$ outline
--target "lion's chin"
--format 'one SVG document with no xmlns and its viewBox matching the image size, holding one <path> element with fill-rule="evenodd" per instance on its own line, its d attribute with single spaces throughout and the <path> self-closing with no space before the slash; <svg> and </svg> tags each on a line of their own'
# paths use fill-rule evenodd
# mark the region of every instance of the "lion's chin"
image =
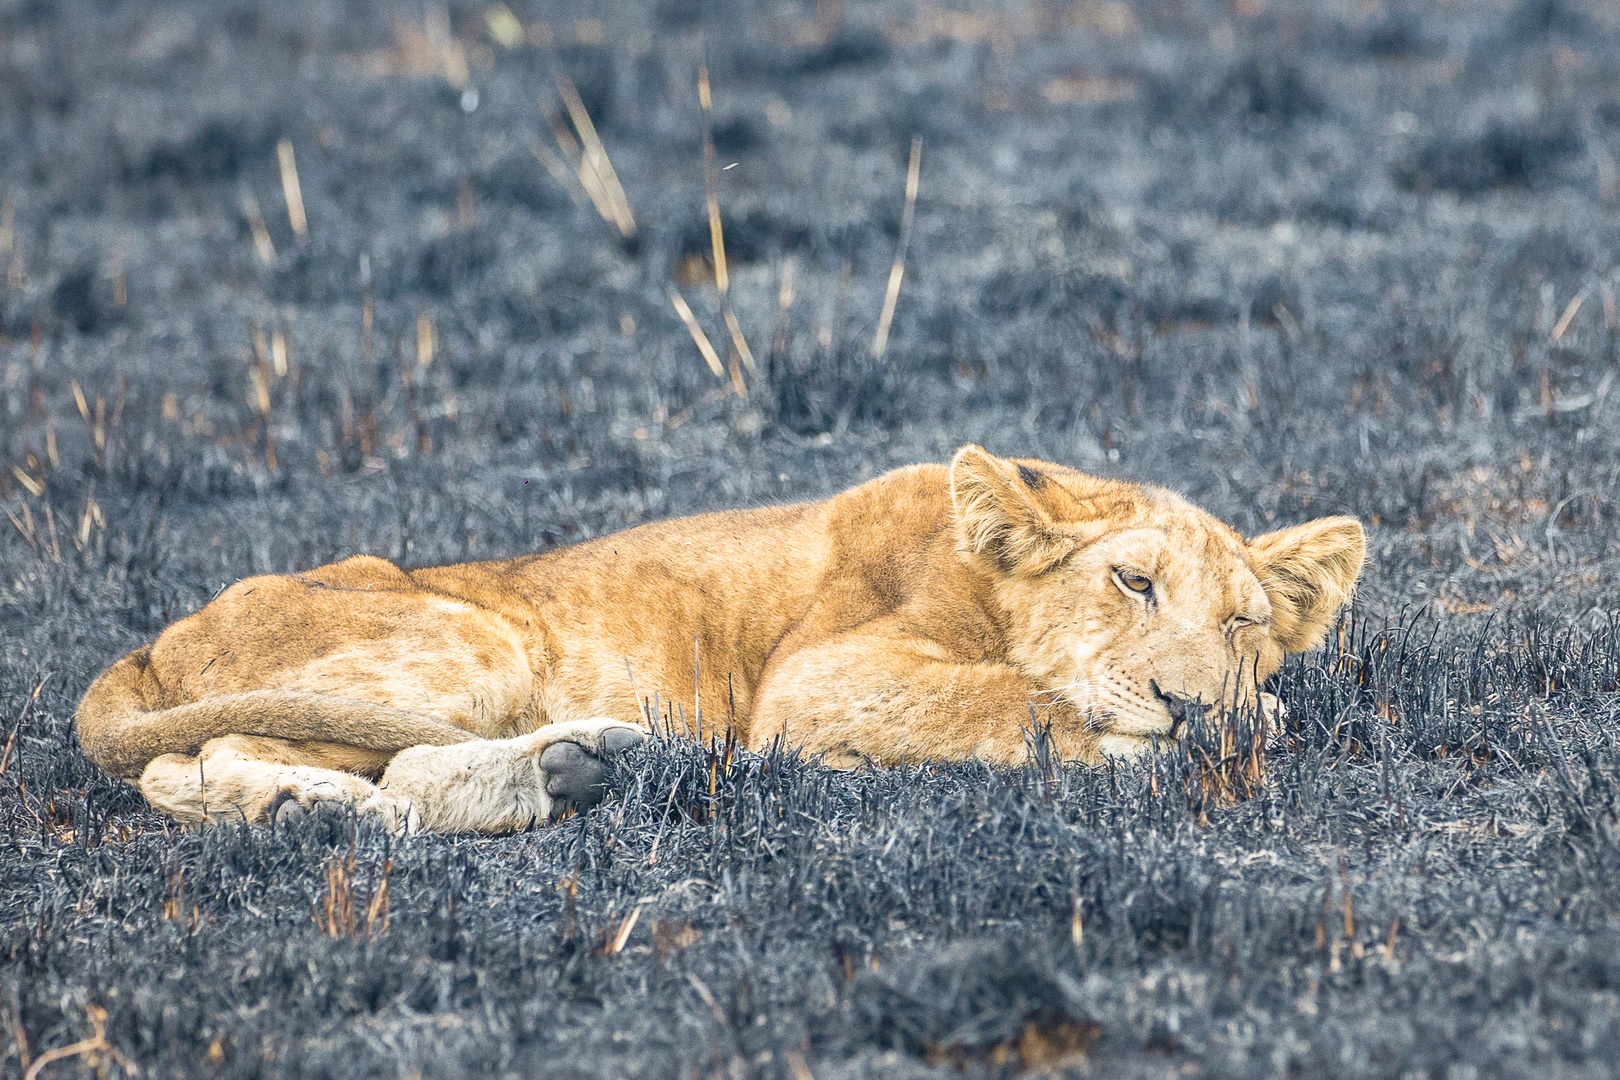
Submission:
<svg viewBox="0 0 1620 1080">
<path fill-rule="evenodd" d="M 1149 737 L 1112 733 L 1100 736 L 1097 746 L 1097 754 L 1104 759 L 1135 759 L 1145 756 L 1153 751 L 1156 741 Z"/>
</svg>

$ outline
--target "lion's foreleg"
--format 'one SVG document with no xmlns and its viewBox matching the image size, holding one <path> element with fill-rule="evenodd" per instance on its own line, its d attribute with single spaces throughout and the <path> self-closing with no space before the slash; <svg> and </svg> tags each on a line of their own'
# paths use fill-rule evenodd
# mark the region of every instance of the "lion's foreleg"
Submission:
<svg viewBox="0 0 1620 1080">
<path fill-rule="evenodd" d="M 569 809 L 583 809 L 601 800 L 605 758 L 645 738 L 640 728 L 617 721 L 601 718 L 546 725 L 527 735 L 506 739 L 473 741 L 447 746 L 412 747 L 395 756 L 378 784 L 384 794 L 409 801 L 424 828 L 439 831 L 511 832 L 551 821 Z"/>
</svg>

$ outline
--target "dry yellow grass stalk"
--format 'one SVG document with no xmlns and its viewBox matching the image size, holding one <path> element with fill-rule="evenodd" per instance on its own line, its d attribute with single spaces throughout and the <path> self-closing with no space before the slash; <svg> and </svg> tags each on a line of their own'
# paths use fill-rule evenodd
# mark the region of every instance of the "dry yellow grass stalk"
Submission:
<svg viewBox="0 0 1620 1080">
<path fill-rule="evenodd" d="M 12 472 L 20 484 L 32 495 L 36 498 L 43 494 L 44 488 L 43 484 L 32 477 L 19 466 L 13 464 Z"/>
<path fill-rule="evenodd" d="M 712 93 L 707 65 L 700 65 L 698 87 L 702 118 L 702 144 L 706 205 L 710 233 L 716 287 L 721 299 L 722 312 L 736 355 L 750 374 L 757 373 L 755 359 L 729 301 L 729 275 L 719 203 L 718 171 L 712 130 Z M 740 376 L 735 376 L 739 394 L 743 394 Z"/>
<path fill-rule="evenodd" d="M 676 312 L 688 329 L 713 374 L 718 377 L 725 377 L 725 370 L 714 347 L 700 325 L 688 304 L 677 290 L 671 289 L 671 299 Z"/>
<path fill-rule="evenodd" d="M 575 173 L 560 156 L 537 137 L 531 137 L 528 142 L 530 151 L 557 183 L 565 190 L 576 205 L 583 205 L 586 197 Z"/>
<path fill-rule="evenodd" d="M 417 362 L 420 367 L 425 368 L 431 364 L 434 358 L 436 346 L 436 331 L 431 315 L 424 313 L 419 314 L 416 325 L 417 351 Z"/>
<path fill-rule="evenodd" d="M 277 377 L 285 377 L 289 372 L 288 350 L 285 333 L 281 330 L 277 330 L 272 333 L 270 346 L 272 362 L 272 370 Z"/>
<path fill-rule="evenodd" d="M 578 165 L 580 181 L 603 217 L 618 228 L 622 235 L 629 237 L 636 232 L 635 221 L 624 192 L 596 130 L 572 81 L 565 76 L 558 76 L 558 87 L 582 147 Z"/>
<path fill-rule="evenodd" d="M 1551 341 L 1555 343 L 1559 341 L 1568 329 L 1583 303 L 1593 289 L 1589 284 L 1580 290 L 1572 299 L 1553 328 L 1551 334 Z"/>
<path fill-rule="evenodd" d="M 758 373 L 754 357 L 750 348 L 747 343 L 734 310 L 726 303 L 723 316 L 731 336 L 732 342 L 737 354 L 750 374 Z"/>
<path fill-rule="evenodd" d="M 702 127 L 702 146 L 706 201 L 714 265 L 716 287 L 722 298 L 727 294 L 729 283 L 718 197 L 718 180 L 712 131 L 712 94 L 707 66 L 699 67 L 698 91 L 703 120 Z"/>
<path fill-rule="evenodd" d="M 266 265 L 273 265 L 276 258 L 276 252 L 258 201 L 249 189 L 244 185 L 241 191 L 241 199 L 243 210 L 248 222 L 258 257 Z"/>
<path fill-rule="evenodd" d="M 615 955 L 623 949 L 643 910 L 642 905 L 638 904 L 632 911 L 621 923 L 613 939 L 604 951 L 605 955 L 610 956 Z"/>
<path fill-rule="evenodd" d="M 913 137 L 908 167 L 901 233 L 888 282 L 884 302 L 872 348 L 872 357 L 880 360 L 886 351 L 890 329 L 904 272 L 904 265 L 909 246 L 915 213 L 915 205 L 920 174 L 921 136 Z"/>
<path fill-rule="evenodd" d="M 281 180 L 291 228 L 301 243 L 307 236 L 308 226 L 295 159 L 294 149 L 290 140 L 283 139 L 278 142 L 277 151 Z"/>
</svg>

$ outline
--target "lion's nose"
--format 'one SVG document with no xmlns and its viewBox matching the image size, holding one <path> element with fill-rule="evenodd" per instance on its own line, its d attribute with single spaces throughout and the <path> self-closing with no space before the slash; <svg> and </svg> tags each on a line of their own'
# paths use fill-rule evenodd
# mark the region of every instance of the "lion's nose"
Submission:
<svg viewBox="0 0 1620 1080">
<path fill-rule="evenodd" d="M 1169 736 L 1175 738 L 1179 730 L 1184 724 L 1188 724 L 1207 709 L 1200 699 L 1174 693 L 1167 693 L 1155 683 L 1150 683 L 1150 687 L 1169 713 L 1172 720 Z"/>
</svg>

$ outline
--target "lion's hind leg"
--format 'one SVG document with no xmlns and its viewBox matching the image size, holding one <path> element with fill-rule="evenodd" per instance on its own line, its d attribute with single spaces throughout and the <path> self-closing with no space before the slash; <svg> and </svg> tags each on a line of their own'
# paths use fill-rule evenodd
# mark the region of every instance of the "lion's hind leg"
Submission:
<svg viewBox="0 0 1620 1080">
<path fill-rule="evenodd" d="M 284 819 L 327 804 L 350 808 L 394 830 L 415 826 L 409 802 L 397 795 L 383 793 L 360 773 L 378 774 L 386 763 L 386 757 L 349 747 L 232 734 L 207 741 L 196 756 L 168 753 L 149 762 L 137 784 L 150 805 L 186 824 L 255 823 Z"/>
<path fill-rule="evenodd" d="M 478 740 L 445 746 L 418 746 L 395 755 L 379 783 L 380 792 L 407 802 L 423 827 L 437 831 L 511 832 L 554 820 L 570 810 L 584 810 L 602 799 L 606 759 L 645 740 L 645 733 L 635 725 L 604 718 L 546 724 L 529 734 L 507 739 Z"/>
</svg>

